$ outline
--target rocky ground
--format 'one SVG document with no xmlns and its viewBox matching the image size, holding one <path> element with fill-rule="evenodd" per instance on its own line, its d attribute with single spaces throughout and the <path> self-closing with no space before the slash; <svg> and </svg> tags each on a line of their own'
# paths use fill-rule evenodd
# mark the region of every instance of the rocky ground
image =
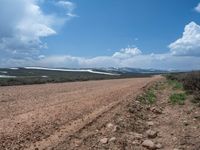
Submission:
<svg viewBox="0 0 200 150">
<path fill-rule="evenodd" d="M 180 89 L 176 90 L 164 80 L 163 80 L 145 88 L 146 92 L 149 88 L 154 89 L 156 97 L 156 101 L 151 104 L 145 104 L 139 100 L 140 95 L 134 99 L 130 99 L 126 102 L 107 113 L 98 118 L 93 122 L 85 127 L 74 134 L 68 137 L 60 144 L 54 147 L 54 149 L 72 149 L 76 150 L 83 149 L 92 149 L 104 150 L 108 149 L 113 150 L 139 150 L 152 149 L 175 150 L 200 150 L 200 111 L 199 107 L 189 101 L 193 98 L 188 95 L 184 105 L 174 105 L 169 102 L 169 98 L 171 94 L 177 91 L 180 92 Z"/>
<path fill-rule="evenodd" d="M 100 118 L 103 114 L 109 117 L 109 112 L 114 110 L 129 99 L 133 99 L 138 93 L 143 91 L 142 88 L 148 84 L 162 78 L 159 76 L 153 76 L 155 77 L 124 79 L 110 80 L 92 81 L 67 83 L 49 84 L 18 86 L 0 87 L 0 150 L 21 149 L 52 149 L 64 141 L 69 137 L 76 134 L 80 130 L 88 126 Z M 90 134 L 89 132 L 84 135 Z"/>
<path fill-rule="evenodd" d="M 80 82 L 75 83 L 53 84 L 12 87 L 5 87 L 0 89 L 0 98 L 1 102 L 0 117 L 0 149 L 31 149 L 38 150 L 43 149 L 66 150 L 144 150 L 152 149 L 175 150 L 200 150 L 200 111 L 199 107 L 191 102 L 192 96 L 188 94 L 184 105 L 172 104 L 169 99 L 170 95 L 177 92 L 185 92 L 181 89 L 175 89 L 163 78 L 159 76 L 151 78 L 128 79 Z M 144 101 L 149 97 L 151 101 Z M 152 95 L 151 90 L 154 94 Z"/>
</svg>

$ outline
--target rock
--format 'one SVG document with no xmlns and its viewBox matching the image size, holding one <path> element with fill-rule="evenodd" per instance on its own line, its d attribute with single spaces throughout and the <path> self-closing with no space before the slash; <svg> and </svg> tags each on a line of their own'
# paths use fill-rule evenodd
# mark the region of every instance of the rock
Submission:
<svg viewBox="0 0 200 150">
<path fill-rule="evenodd" d="M 159 149 L 163 148 L 162 144 L 158 143 L 154 146 L 158 149 Z"/>
<path fill-rule="evenodd" d="M 184 139 L 180 141 L 180 145 L 187 145 L 188 142 L 187 141 L 186 135 Z"/>
<path fill-rule="evenodd" d="M 156 114 L 162 114 L 162 110 L 163 109 L 154 107 L 150 109 L 152 110 L 151 111 L 155 113 Z"/>
<path fill-rule="evenodd" d="M 78 147 L 81 143 L 81 141 L 77 139 L 74 141 L 75 148 L 76 147 Z"/>
<path fill-rule="evenodd" d="M 112 132 L 115 132 L 120 129 L 118 126 L 114 126 Z"/>
<path fill-rule="evenodd" d="M 155 124 L 151 121 L 150 121 L 148 122 L 147 123 L 148 126 L 153 126 Z"/>
<path fill-rule="evenodd" d="M 183 121 L 183 123 L 186 127 L 187 126 L 190 124 L 186 121 Z"/>
<path fill-rule="evenodd" d="M 140 104 L 140 101 L 136 100 L 135 102 L 136 104 Z"/>
<path fill-rule="evenodd" d="M 173 137 L 172 139 L 174 142 L 177 141 L 177 137 Z"/>
<path fill-rule="evenodd" d="M 150 117 L 152 117 L 154 119 L 158 117 L 158 115 L 154 114 Z"/>
<path fill-rule="evenodd" d="M 200 120 L 200 115 L 195 115 L 194 118 L 198 120 Z"/>
<path fill-rule="evenodd" d="M 151 111 L 151 106 L 147 106 L 146 109 L 146 110 Z"/>
<path fill-rule="evenodd" d="M 116 137 L 113 137 L 109 139 L 109 142 L 112 142 L 116 140 Z"/>
<path fill-rule="evenodd" d="M 197 126 L 198 127 L 195 126 L 191 128 L 196 129 L 200 128 Z"/>
<path fill-rule="evenodd" d="M 192 111 L 190 110 L 189 110 L 186 112 L 188 115 L 191 114 Z"/>
<path fill-rule="evenodd" d="M 142 147 L 143 146 L 149 149 L 155 149 L 156 148 L 154 142 L 153 142 L 150 140 L 146 140 L 142 143 Z"/>
<path fill-rule="evenodd" d="M 107 128 L 113 128 L 114 125 L 112 123 L 108 123 L 107 126 Z"/>
<path fill-rule="evenodd" d="M 141 142 L 137 140 L 136 140 L 131 143 L 134 145 L 140 145 Z"/>
<path fill-rule="evenodd" d="M 137 111 L 133 108 L 131 107 L 127 110 L 131 113 L 135 113 Z"/>
<path fill-rule="evenodd" d="M 132 136 L 133 134 L 134 139 L 142 139 L 143 137 L 143 135 L 138 133 L 131 133 Z"/>
<path fill-rule="evenodd" d="M 123 134 L 122 139 L 125 139 L 129 141 L 129 143 L 131 143 L 136 140 L 142 141 L 141 140 L 143 137 L 143 135 L 138 133 L 132 132 L 127 133 Z"/>
<path fill-rule="evenodd" d="M 103 138 L 99 141 L 103 144 L 109 143 L 108 142 L 108 138 Z"/>
<path fill-rule="evenodd" d="M 153 138 L 157 137 L 157 134 L 158 132 L 150 129 L 146 131 L 147 135 L 149 138 Z"/>
</svg>

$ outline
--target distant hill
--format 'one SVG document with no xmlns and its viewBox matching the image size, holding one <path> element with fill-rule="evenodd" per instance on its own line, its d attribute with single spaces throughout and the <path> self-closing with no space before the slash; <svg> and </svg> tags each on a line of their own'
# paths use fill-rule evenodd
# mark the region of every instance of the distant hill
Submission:
<svg viewBox="0 0 200 150">
<path fill-rule="evenodd" d="M 127 67 L 117 68 L 112 67 L 108 68 L 53 68 L 35 67 L 24 67 L 22 68 L 4 68 L 0 69 L 0 78 L 12 78 L 24 76 L 27 77 L 46 77 L 54 75 L 58 75 L 63 74 L 61 75 L 68 73 L 79 74 L 83 73 L 96 75 L 115 76 L 129 75 L 140 74 L 155 74 L 168 73 L 168 71 L 152 69 L 148 69 L 130 68 Z"/>
<path fill-rule="evenodd" d="M 104 68 L 94 69 L 95 70 L 107 72 L 111 73 L 124 74 L 156 74 L 166 73 L 170 72 L 165 70 L 149 69 L 145 69 L 135 68 L 123 67 L 119 68 L 112 67 L 108 68 Z"/>
<path fill-rule="evenodd" d="M 32 67 L 25 67 L 21 68 L 1 68 L 0 71 L 0 86 L 14 85 L 35 84 L 49 83 L 60 82 L 64 82 L 83 81 L 92 80 L 113 79 L 125 78 L 148 77 L 157 74 L 166 73 L 166 71 L 163 71 L 151 69 L 146 69 L 124 68 L 81 68 L 77 69 L 69 68 L 52 68 Z"/>
</svg>

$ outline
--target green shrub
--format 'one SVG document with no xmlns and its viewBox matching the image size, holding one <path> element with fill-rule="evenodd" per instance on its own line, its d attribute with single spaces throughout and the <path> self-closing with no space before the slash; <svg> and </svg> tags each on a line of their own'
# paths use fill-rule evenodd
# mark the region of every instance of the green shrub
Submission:
<svg viewBox="0 0 200 150">
<path fill-rule="evenodd" d="M 178 80 L 168 80 L 168 84 L 172 86 L 174 90 L 181 89 L 183 89 L 183 84 L 182 83 L 177 81 Z"/>
<path fill-rule="evenodd" d="M 172 104 L 176 104 L 183 105 L 186 98 L 186 94 L 184 93 L 175 93 L 170 96 L 170 101 Z"/>
<path fill-rule="evenodd" d="M 147 104 L 151 104 L 155 103 L 156 99 L 156 96 L 153 89 L 150 89 L 148 90 L 142 95 L 138 97 L 138 100 L 142 102 L 143 103 Z"/>
<path fill-rule="evenodd" d="M 169 80 L 175 80 L 182 83 L 184 90 L 186 90 L 186 92 L 193 95 L 194 97 L 195 98 L 191 101 L 198 104 L 199 106 L 200 104 L 200 71 L 195 71 L 195 72 L 179 73 L 170 74 L 166 75 L 166 78 Z M 177 87 L 179 87 L 179 85 L 174 86 Z M 173 81 L 168 81 L 171 82 Z"/>
</svg>

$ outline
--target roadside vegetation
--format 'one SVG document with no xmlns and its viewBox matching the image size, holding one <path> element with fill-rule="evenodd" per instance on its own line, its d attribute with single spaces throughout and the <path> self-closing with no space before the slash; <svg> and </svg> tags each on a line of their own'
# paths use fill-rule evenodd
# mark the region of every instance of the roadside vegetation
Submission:
<svg viewBox="0 0 200 150">
<path fill-rule="evenodd" d="M 156 102 L 156 98 L 155 89 L 152 87 L 149 88 L 142 94 L 137 97 L 137 101 L 138 99 L 141 103 L 146 104 L 154 104 Z"/>
<path fill-rule="evenodd" d="M 173 86 L 173 89 L 183 89 L 185 90 L 187 94 L 193 95 L 192 102 L 193 102 L 200 106 L 200 73 L 199 71 L 197 72 L 181 73 L 177 73 L 166 75 L 167 79 L 168 79 L 168 83 Z M 178 99 L 180 100 L 175 100 L 177 103 L 177 101 L 183 103 L 182 100 L 183 102 L 184 97 L 186 97 L 186 94 L 182 94 L 184 93 L 180 94 L 178 95 L 180 96 L 174 95 L 176 96 L 170 96 L 173 97 L 169 99 L 174 102 L 174 99 Z M 172 98 L 173 100 L 171 100 Z"/>
<path fill-rule="evenodd" d="M 183 84 L 180 82 L 176 80 L 170 80 L 169 78 L 168 83 L 171 87 L 172 86 L 173 89 L 176 90 L 182 90 L 183 88 Z"/>
<path fill-rule="evenodd" d="M 184 93 L 175 93 L 170 96 L 170 101 L 172 104 L 176 104 L 183 105 L 185 104 L 186 96 L 186 94 Z"/>
</svg>

